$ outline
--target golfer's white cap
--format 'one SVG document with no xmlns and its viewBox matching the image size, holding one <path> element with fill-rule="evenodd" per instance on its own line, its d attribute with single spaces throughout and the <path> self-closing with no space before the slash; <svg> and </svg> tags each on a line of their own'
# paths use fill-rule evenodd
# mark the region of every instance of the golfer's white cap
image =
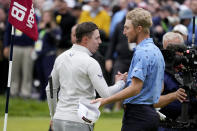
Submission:
<svg viewBox="0 0 197 131">
<path fill-rule="evenodd" d="M 78 114 L 79 118 L 87 124 L 91 124 L 95 123 L 98 119 L 100 115 L 99 106 L 100 106 L 100 102 L 94 103 L 95 104 L 90 104 L 91 100 L 89 100 L 82 98 L 84 99 L 80 99 L 79 103 Z"/>
<path fill-rule="evenodd" d="M 181 24 L 176 25 L 173 29 L 173 31 L 175 31 L 187 36 L 188 35 L 188 31 L 187 27 Z"/>
</svg>

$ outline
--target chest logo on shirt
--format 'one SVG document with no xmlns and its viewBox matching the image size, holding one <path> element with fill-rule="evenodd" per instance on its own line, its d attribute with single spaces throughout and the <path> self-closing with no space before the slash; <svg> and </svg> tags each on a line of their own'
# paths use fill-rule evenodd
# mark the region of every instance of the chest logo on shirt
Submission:
<svg viewBox="0 0 197 131">
<path fill-rule="evenodd" d="M 69 54 L 70 58 L 71 57 L 75 55 L 72 53 Z"/>
<path fill-rule="evenodd" d="M 99 74 L 97 75 L 101 80 L 103 77 L 103 75 Z"/>
</svg>

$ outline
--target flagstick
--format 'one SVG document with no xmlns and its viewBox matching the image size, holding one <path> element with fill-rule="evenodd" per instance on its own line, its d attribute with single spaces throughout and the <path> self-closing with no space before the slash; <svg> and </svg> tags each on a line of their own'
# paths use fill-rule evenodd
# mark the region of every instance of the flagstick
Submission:
<svg viewBox="0 0 197 131">
<path fill-rule="evenodd" d="M 193 32 L 192 37 L 192 47 L 194 47 L 195 43 L 195 19 L 196 19 L 194 15 L 193 18 L 193 27 L 192 34 Z"/>
<path fill-rule="evenodd" d="M 13 50 L 13 43 L 14 39 L 13 41 L 15 33 L 14 28 L 14 26 L 12 26 L 11 36 L 10 51 L 9 69 L 8 75 L 7 90 L 6 104 L 5 111 L 4 126 L 4 127 L 3 131 L 6 131 L 7 130 L 7 126 L 8 112 L 9 101 L 10 91 L 11 80 L 11 76 L 12 72 L 11 73 L 12 69 L 12 64 Z"/>
</svg>

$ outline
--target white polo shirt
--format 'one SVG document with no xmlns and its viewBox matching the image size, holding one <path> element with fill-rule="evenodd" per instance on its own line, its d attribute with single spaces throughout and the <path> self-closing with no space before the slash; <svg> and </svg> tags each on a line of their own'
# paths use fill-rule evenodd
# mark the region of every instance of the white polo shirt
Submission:
<svg viewBox="0 0 197 131">
<path fill-rule="evenodd" d="M 83 46 L 79 46 L 81 45 L 74 44 L 72 48 L 66 51 L 59 56 L 57 58 L 55 62 L 54 67 L 51 74 L 53 81 L 53 89 L 56 90 L 60 87 L 60 89 L 58 97 L 59 100 L 57 104 L 56 110 L 54 115 L 54 119 L 66 120 L 84 123 L 77 115 L 77 111 L 79 104 L 80 97 L 81 98 L 91 100 L 95 99 L 96 93 L 95 94 L 95 89 L 96 89 L 100 96 L 103 97 L 108 97 L 116 93 L 122 89 L 125 84 L 124 81 L 119 81 L 114 85 L 110 87 L 109 88 L 103 76 L 102 71 L 99 64 L 94 58 L 90 57 L 92 55 L 90 51 L 86 48 Z M 49 87 L 48 85 L 46 89 L 47 93 L 47 97 L 49 100 Z"/>
</svg>

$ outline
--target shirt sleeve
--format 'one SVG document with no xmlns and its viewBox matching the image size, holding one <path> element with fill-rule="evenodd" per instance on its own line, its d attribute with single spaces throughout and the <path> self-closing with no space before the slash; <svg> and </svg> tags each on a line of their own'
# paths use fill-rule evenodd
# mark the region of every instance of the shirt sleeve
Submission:
<svg viewBox="0 0 197 131">
<path fill-rule="evenodd" d="M 135 56 L 133 60 L 133 67 L 131 78 L 134 77 L 135 77 L 143 81 L 144 81 L 147 75 L 148 65 L 149 67 L 148 63 L 148 59 L 146 59 L 146 55 L 144 54 L 142 53 L 144 52 L 139 51 Z"/>
<path fill-rule="evenodd" d="M 124 87 L 125 83 L 124 81 L 119 81 L 115 84 L 112 86 L 108 87 L 108 86 L 103 76 L 103 75 L 100 65 L 96 61 L 92 63 L 91 63 L 88 68 L 88 74 L 93 86 L 97 91 L 101 97 L 108 97 L 118 92 Z"/>
<path fill-rule="evenodd" d="M 52 81 L 53 96 L 53 100 L 50 96 L 51 96 L 50 91 L 50 86 L 49 81 L 47 86 L 46 88 L 46 92 L 48 104 L 51 118 L 52 118 L 55 112 L 56 107 L 57 103 L 57 95 L 58 89 L 60 85 L 59 81 L 59 77 L 58 72 L 56 68 L 57 62 L 55 62 L 54 67 L 51 73 Z"/>
</svg>

